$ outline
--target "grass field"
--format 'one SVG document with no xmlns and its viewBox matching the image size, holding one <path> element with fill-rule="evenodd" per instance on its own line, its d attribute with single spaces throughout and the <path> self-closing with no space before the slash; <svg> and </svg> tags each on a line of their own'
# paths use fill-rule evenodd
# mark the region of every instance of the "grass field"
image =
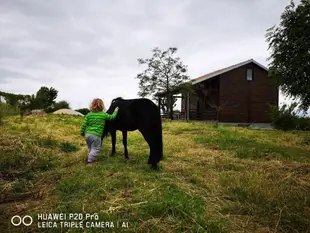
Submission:
<svg viewBox="0 0 310 233">
<path fill-rule="evenodd" d="M 164 155 L 165 160 L 161 162 L 161 171 L 153 171 L 147 166 L 148 146 L 139 132 L 130 132 L 128 136 L 128 147 L 130 159 L 127 163 L 123 158 L 123 149 L 120 132 L 117 136 L 117 154 L 114 158 L 109 155 L 111 148 L 110 138 L 104 141 L 98 165 L 91 167 L 85 167 L 87 149 L 83 137 L 79 136 L 79 128 L 83 119 L 69 116 L 48 115 L 43 117 L 27 117 L 23 119 L 16 117 L 5 118 L 0 130 L 1 198 L 0 208 L 1 226 L 0 232 L 47 232 L 37 226 L 36 215 L 44 213 L 98 213 L 101 222 L 129 222 L 128 228 L 110 228 L 109 232 L 210 232 L 214 233 L 227 232 L 310 232 L 310 133 L 254 130 L 243 128 L 224 126 L 217 128 L 202 123 L 170 122 L 163 122 Z M 34 224 L 27 227 L 14 227 L 10 222 L 12 215 L 27 215 L 34 216 Z M 104 232 L 98 228 L 89 229 L 63 228 L 51 228 L 48 232 Z"/>
</svg>

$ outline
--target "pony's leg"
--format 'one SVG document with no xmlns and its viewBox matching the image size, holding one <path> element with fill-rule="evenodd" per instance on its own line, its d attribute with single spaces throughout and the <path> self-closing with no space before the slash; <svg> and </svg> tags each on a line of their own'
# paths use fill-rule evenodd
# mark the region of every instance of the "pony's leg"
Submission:
<svg viewBox="0 0 310 233">
<path fill-rule="evenodd" d="M 150 148 L 150 153 L 148 161 L 148 165 L 149 164 L 151 165 L 153 169 L 157 170 L 158 169 L 157 158 L 156 160 L 157 151 L 158 151 L 156 147 L 157 146 L 153 136 L 149 134 L 141 132 L 148 144 Z"/>
<path fill-rule="evenodd" d="M 111 155 L 115 155 L 116 151 L 115 144 L 116 146 L 116 131 L 112 131 L 111 133 L 112 143 L 112 150 Z"/>
<path fill-rule="evenodd" d="M 122 131 L 123 140 L 124 150 L 124 155 L 126 159 L 130 158 L 128 157 L 127 142 L 127 131 Z"/>
</svg>

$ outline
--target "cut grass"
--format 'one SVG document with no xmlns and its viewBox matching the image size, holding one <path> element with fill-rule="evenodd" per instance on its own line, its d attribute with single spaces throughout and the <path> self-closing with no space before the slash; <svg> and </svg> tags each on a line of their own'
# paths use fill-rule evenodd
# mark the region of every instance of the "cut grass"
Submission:
<svg viewBox="0 0 310 233">
<path fill-rule="evenodd" d="M 86 168 L 87 147 L 83 137 L 79 136 L 79 128 L 82 122 L 82 118 L 66 116 L 48 115 L 43 117 L 27 117 L 23 119 L 16 117 L 4 118 L 4 124 L 0 127 L 1 201 L 0 205 L 1 225 L 0 232 L 44 232 L 44 229 L 38 229 L 36 224 L 28 227 L 13 227 L 10 223 L 10 219 L 14 214 L 35 216 L 39 213 L 98 213 L 101 221 L 129 222 L 129 228 L 115 228 L 110 230 L 116 232 L 309 232 L 310 226 L 310 156 L 309 133 L 251 130 L 243 128 L 221 126 L 217 128 L 197 122 L 163 122 L 164 154 L 160 172 L 151 170 L 147 164 L 149 148 L 139 131 L 129 133 L 128 140 L 129 161 L 124 161 L 121 134 L 117 133 L 117 156 L 110 156 L 111 137 L 104 140 L 103 147 L 96 166 Z M 86 232 L 79 229 L 63 229 L 68 232 Z M 102 229 L 95 229 L 88 232 L 102 232 Z M 60 228 L 48 232 L 60 232 Z"/>
<path fill-rule="evenodd" d="M 244 129 L 242 132 L 225 128 L 219 128 L 219 133 L 217 137 L 209 137 L 201 136 L 195 137 L 195 142 L 205 144 L 208 146 L 222 150 L 227 150 L 234 153 L 235 156 L 239 158 L 259 159 L 263 159 L 267 160 L 283 158 L 285 159 L 306 160 L 310 161 L 309 148 L 301 146 L 305 139 L 301 139 L 298 146 L 292 146 L 292 141 L 288 146 L 284 145 L 291 139 L 290 138 L 286 139 L 287 134 L 282 138 L 284 141 L 277 143 L 270 136 L 268 141 L 256 135 L 246 133 L 251 130 Z M 295 137 L 293 143 L 299 137 Z M 265 133 L 267 136 L 268 134 L 266 131 Z"/>
</svg>

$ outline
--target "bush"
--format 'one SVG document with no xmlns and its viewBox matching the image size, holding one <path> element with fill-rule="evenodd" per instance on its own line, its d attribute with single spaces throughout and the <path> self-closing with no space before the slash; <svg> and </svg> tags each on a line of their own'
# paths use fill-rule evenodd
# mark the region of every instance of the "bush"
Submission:
<svg viewBox="0 0 310 233">
<path fill-rule="evenodd" d="M 279 110 L 279 108 L 275 106 L 271 106 L 271 112 L 270 116 L 272 121 L 272 125 L 277 129 L 286 131 L 287 130 L 310 130 L 310 118 L 298 116 L 294 111 L 298 104 L 294 103 L 289 106 L 285 104 Z"/>
<path fill-rule="evenodd" d="M 46 114 L 47 113 L 51 113 L 55 111 L 54 108 L 50 107 L 49 107 L 45 109 Z"/>
<path fill-rule="evenodd" d="M 303 117 L 299 117 L 297 121 L 297 124 L 296 129 L 300 130 L 309 131 L 310 131 L 310 118 Z"/>
<path fill-rule="evenodd" d="M 46 108 L 45 111 L 47 113 L 51 113 L 56 111 L 60 109 L 70 109 L 69 103 L 66 101 L 60 101 L 53 104 L 53 105 Z"/>
<path fill-rule="evenodd" d="M 84 115 L 86 115 L 91 111 L 87 108 L 84 108 L 80 109 L 74 110 L 81 113 Z"/>
<path fill-rule="evenodd" d="M 68 102 L 63 100 L 63 101 L 56 102 L 53 107 L 54 111 L 56 111 L 60 109 L 70 109 L 70 106 Z"/>
</svg>

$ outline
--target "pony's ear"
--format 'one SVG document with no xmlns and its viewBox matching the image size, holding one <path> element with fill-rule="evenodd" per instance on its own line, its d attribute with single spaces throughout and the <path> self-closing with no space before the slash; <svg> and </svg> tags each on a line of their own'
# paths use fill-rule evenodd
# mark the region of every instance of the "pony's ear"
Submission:
<svg viewBox="0 0 310 233">
<path fill-rule="evenodd" d="M 115 103 L 116 101 L 123 100 L 123 98 L 122 97 L 118 97 L 114 99 L 113 98 L 112 103 Z"/>
</svg>

